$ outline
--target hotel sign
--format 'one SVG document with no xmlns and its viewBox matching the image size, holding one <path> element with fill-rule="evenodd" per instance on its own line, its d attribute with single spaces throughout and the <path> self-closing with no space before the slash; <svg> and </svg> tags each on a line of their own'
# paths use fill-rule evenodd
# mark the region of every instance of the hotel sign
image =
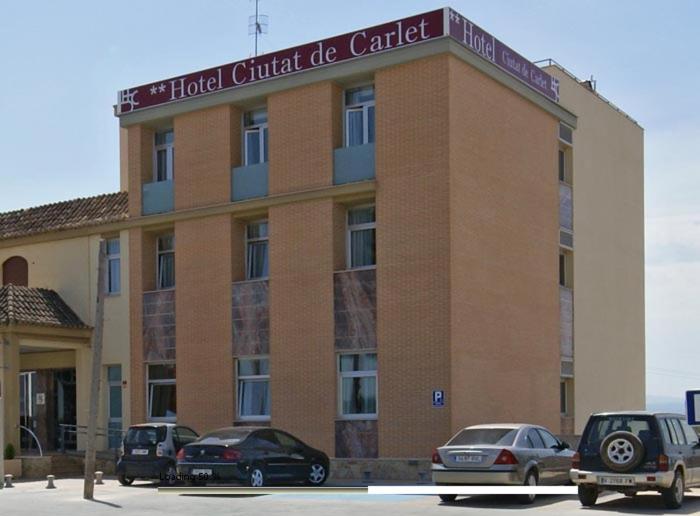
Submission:
<svg viewBox="0 0 700 516">
<path fill-rule="evenodd" d="M 449 12 L 449 35 L 474 52 L 552 100 L 558 102 L 559 98 L 559 84 L 558 79 L 554 78 L 537 66 L 452 9 L 447 8 Z"/>
<path fill-rule="evenodd" d="M 322 67 L 417 44 L 438 38 L 452 37 L 468 48 L 553 100 L 558 100 L 558 94 L 556 80 L 451 9 L 445 8 L 291 48 L 238 61 L 217 67 L 119 91 L 115 114 L 120 115 L 148 108 L 185 100 Z"/>
</svg>

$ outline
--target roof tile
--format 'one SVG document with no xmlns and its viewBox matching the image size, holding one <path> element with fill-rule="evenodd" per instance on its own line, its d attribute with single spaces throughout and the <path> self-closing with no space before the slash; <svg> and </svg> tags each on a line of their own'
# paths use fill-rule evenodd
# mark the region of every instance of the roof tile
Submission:
<svg viewBox="0 0 700 516">
<path fill-rule="evenodd" d="M 0 325 L 21 324 L 83 329 L 89 328 L 80 318 L 63 300 L 55 291 L 47 289 L 19 286 L 8 284 L 0 288 Z"/>
</svg>

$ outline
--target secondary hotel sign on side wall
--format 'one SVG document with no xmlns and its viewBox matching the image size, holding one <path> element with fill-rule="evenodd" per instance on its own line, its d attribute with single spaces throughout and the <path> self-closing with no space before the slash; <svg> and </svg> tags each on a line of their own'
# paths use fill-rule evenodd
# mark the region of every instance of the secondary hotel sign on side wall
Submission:
<svg viewBox="0 0 700 516">
<path fill-rule="evenodd" d="M 291 48 L 238 61 L 221 66 L 120 91 L 115 114 L 120 115 L 148 108 L 210 94 L 317 68 L 413 45 L 438 38 L 452 37 L 477 54 L 553 100 L 558 101 L 558 84 L 555 79 L 453 10 L 445 8 Z"/>
</svg>

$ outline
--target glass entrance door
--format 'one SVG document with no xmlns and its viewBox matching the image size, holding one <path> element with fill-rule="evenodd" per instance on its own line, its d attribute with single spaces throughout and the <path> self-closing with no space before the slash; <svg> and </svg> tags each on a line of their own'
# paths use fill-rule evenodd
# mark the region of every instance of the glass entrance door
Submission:
<svg viewBox="0 0 700 516">
<path fill-rule="evenodd" d="M 20 402 L 20 425 L 33 431 L 36 429 L 36 371 L 30 371 L 28 372 L 20 372 L 19 377 L 19 384 L 20 390 L 19 394 Z M 36 444 L 30 434 L 25 430 L 20 430 L 20 445 L 22 449 L 27 450 L 36 448 Z"/>
</svg>

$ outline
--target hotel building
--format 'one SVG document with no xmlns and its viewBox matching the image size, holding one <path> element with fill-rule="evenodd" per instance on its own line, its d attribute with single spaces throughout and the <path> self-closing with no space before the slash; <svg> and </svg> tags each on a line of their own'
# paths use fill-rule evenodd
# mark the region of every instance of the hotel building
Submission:
<svg viewBox="0 0 700 516">
<path fill-rule="evenodd" d="M 99 239 L 109 239 L 111 277 L 119 276 L 119 289 L 106 300 L 103 427 L 149 421 L 175 421 L 202 431 L 235 424 L 274 425 L 337 458 L 424 458 L 462 426 L 488 422 L 531 422 L 565 435 L 578 434 L 593 410 L 644 409 L 643 130 L 635 121 L 554 62 L 536 66 L 451 9 L 445 9 L 120 92 L 115 111 L 120 124 L 121 193 L 0 215 L 0 259 L 5 287 L 0 292 L 0 335 L 4 335 L 6 440 L 20 443 L 17 406 L 27 390 L 26 374 L 37 384 L 73 370 L 77 425 L 86 422 L 87 376 Z M 52 313 L 72 316 L 45 326 L 29 312 L 26 321 L 7 318 L 8 299 L 42 296 Z M 109 413 L 118 390 L 119 419 Z"/>
</svg>

